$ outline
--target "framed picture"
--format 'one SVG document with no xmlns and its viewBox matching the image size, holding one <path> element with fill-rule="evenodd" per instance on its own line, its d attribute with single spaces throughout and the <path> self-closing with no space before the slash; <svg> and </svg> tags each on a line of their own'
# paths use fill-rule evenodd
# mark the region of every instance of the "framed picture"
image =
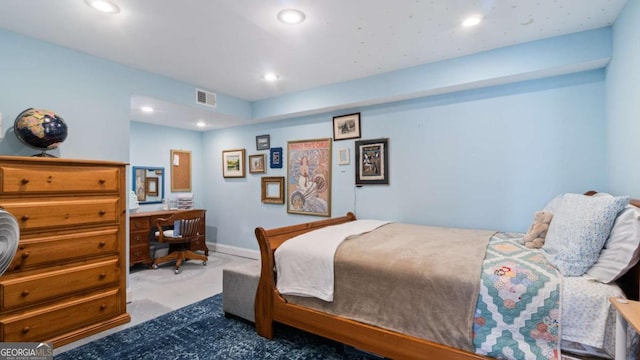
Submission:
<svg viewBox="0 0 640 360">
<path fill-rule="evenodd" d="M 284 204 L 284 177 L 261 177 L 261 201 L 264 203 L 280 204 Z"/>
<path fill-rule="evenodd" d="M 152 196 L 158 196 L 158 178 L 156 177 L 146 177 L 145 183 L 146 193 L 147 195 Z"/>
<path fill-rule="evenodd" d="M 361 137 L 360 124 L 360 113 L 351 114 L 333 117 L 333 137 L 335 141 L 341 140 L 352 139 Z"/>
<path fill-rule="evenodd" d="M 288 142 L 287 149 L 287 213 L 323 216 L 330 216 L 331 186 L 331 166 L 332 160 L 331 149 L 332 143 L 330 138 L 322 139 L 295 141 Z"/>
<path fill-rule="evenodd" d="M 257 154 L 255 155 L 249 155 L 249 172 L 252 173 L 265 173 L 266 171 L 265 160 L 266 159 L 264 154 Z"/>
<path fill-rule="evenodd" d="M 276 148 L 271 148 L 270 153 L 270 167 L 273 168 L 282 168 L 282 150 L 281 146 Z"/>
<path fill-rule="evenodd" d="M 140 202 L 146 201 L 146 193 L 147 195 L 146 186 L 146 180 L 147 168 L 137 167 L 134 170 L 135 192 L 138 200 Z"/>
<path fill-rule="evenodd" d="M 349 152 L 349 148 L 341 148 L 339 149 L 338 150 L 338 161 L 337 161 L 339 165 L 348 165 L 350 162 Z"/>
<path fill-rule="evenodd" d="M 356 185 L 379 184 L 389 184 L 388 147 L 388 138 L 382 139 L 355 141 L 355 147 Z"/>
<path fill-rule="evenodd" d="M 256 146 L 257 150 L 268 150 L 270 147 L 270 135 L 258 135 L 260 136 L 256 136 Z"/>
<path fill-rule="evenodd" d="M 245 149 L 237 149 L 235 150 L 224 150 L 222 154 L 223 177 L 228 178 L 245 178 Z"/>
</svg>

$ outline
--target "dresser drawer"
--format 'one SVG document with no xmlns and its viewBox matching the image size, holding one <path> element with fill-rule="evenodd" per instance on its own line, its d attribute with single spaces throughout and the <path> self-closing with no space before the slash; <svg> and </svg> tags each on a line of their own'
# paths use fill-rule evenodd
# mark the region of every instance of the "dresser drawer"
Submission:
<svg viewBox="0 0 640 360">
<path fill-rule="evenodd" d="M 112 318 L 124 312 L 120 305 L 120 295 L 118 289 L 111 289 L 103 292 L 46 307 L 24 312 L 11 316 L 0 317 L 0 325 L 2 329 L 2 342 L 40 342 L 48 340 L 56 335 Z"/>
<path fill-rule="evenodd" d="M 101 230 L 59 234 L 60 235 L 21 239 L 14 259 L 7 270 L 6 274 L 31 268 L 49 264 L 70 262 L 90 257 L 113 254 L 120 250 L 118 247 L 119 237 L 119 229 L 116 227 Z"/>
<path fill-rule="evenodd" d="M 140 245 L 149 246 L 149 237 L 150 235 L 148 231 L 144 231 L 142 232 L 131 232 L 130 235 L 130 246 Z"/>
<path fill-rule="evenodd" d="M 0 277 L 0 291 L 3 295 L 0 310 L 4 311 L 23 306 L 35 304 L 43 300 L 54 299 L 82 291 L 94 289 L 99 287 L 117 283 L 119 279 L 118 259 L 114 258 L 109 260 L 57 269 L 44 273 L 23 273 L 13 276 Z"/>
<path fill-rule="evenodd" d="M 24 165 L 18 166 L 0 165 L 1 193 L 32 193 L 89 192 L 117 192 L 119 188 L 120 168 L 85 167 L 81 166 L 67 167 L 44 165 Z"/>
<path fill-rule="evenodd" d="M 130 218 L 130 231 L 144 231 L 148 232 L 150 228 L 149 218 L 147 217 L 132 218 L 134 217 Z"/>
<path fill-rule="evenodd" d="M 131 246 L 129 252 L 130 256 L 129 261 L 130 265 L 133 264 L 142 262 L 145 263 L 151 263 L 151 258 L 149 245 L 141 245 L 137 246 Z"/>
<path fill-rule="evenodd" d="M 57 198 L 45 200 L 14 199 L 8 200 L 0 200 L 0 206 L 15 216 L 21 231 L 40 229 L 48 229 L 78 225 L 118 223 L 120 206 L 118 197 L 86 197 L 84 198 Z"/>
</svg>

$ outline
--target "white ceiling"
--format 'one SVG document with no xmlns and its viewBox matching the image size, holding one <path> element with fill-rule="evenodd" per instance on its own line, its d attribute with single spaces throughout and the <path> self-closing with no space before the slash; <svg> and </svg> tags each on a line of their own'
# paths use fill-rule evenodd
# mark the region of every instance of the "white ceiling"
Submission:
<svg viewBox="0 0 640 360">
<path fill-rule="evenodd" d="M 320 86 L 360 78 L 422 64 L 534 40 L 608 26 L 613 23 L 627 0 L 286 0 L 114 0 L 122 10 L 116 15 L 102 14 L 87 6 L 84 0 L 2 0 L 0 4 L 0 27 L 93 55 L 195 85 L 199 88 L 253 101 Z M 132 119 L 170 126 L 187 127 L 181 119 L 188 117 L 209 119 L 219 127 L 234 123 L 216 113 L 168 103 L 140 96 L 132 98 Z M 277 12 L 285 8 L 297 8 L 306 13 L 306 20 L 301 25 L 286 25 L 276 21 Z M 470 14 L 481 14 L 485 20 L 475 28 L 461 28 L 460 21 Z M 158 110 L 151 116 L 139 113 L 134 107 L 145 102 L 154 104 Z M 261 78 L 266 71 L 273 71 L 281 77 L 277 83 L 269 83 Z"/>
</svg>

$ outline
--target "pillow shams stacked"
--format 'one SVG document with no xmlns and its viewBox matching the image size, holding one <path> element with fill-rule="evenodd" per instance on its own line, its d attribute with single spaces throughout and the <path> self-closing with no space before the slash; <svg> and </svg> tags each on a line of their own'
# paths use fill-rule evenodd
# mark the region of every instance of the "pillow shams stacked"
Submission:
<svg viewBox="0 0 640 360">
<path fill-rule="evenodd" d="M 555 210 L 553 219 L 550 225 L 543 248 L 546 257 L 564 276 L 581 276 L 597 261 L 600 253 L 610 233 L 614 222 L 619 212 L 623 210 L 629 201 L 629 197 L 594 197 L 576 194 L 565 194 Z"/>
</svg>

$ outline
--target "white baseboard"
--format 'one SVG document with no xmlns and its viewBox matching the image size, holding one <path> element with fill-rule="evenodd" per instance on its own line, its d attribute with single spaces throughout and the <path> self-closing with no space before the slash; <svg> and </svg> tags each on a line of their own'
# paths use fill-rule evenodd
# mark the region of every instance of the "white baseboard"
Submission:
<svg viewBox="0 0 640 360">
<path fill-rule="evenodd" d="M 254 259 L 260 259 L 260 252 L 257 250 L 253 250 L 227 245 L 207 242 L 207 247 L 213 251 L 242 257 Z"/>
</svg>

